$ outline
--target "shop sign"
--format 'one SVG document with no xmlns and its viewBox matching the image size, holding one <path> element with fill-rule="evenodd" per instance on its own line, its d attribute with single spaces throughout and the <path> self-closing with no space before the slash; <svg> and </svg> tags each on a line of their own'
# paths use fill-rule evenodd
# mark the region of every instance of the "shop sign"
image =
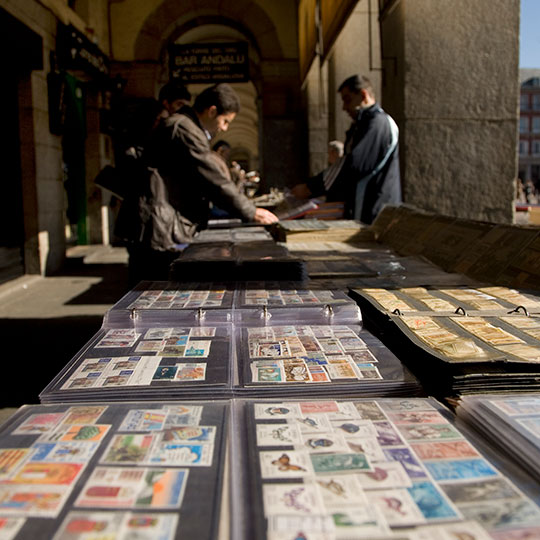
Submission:
<svg viewBox="0 0 540 540">
<path fill-rule="evenodd" d="M 248 46 L 247 42 L 236 42 L 234 43 L 224 43 L 173 45 L 169 48 L 170 78 L 185 83 L 209 83 L 232 82 L 244 82 L 249 81 L 249 69 Z"/>
<path fill-rule="evenodd" d="M 82 71 L 95 77 L 109 76 L 109 61 L 107 57 L 99 48 L 99 47 L 74 27 L 60 24 L 58 27 L 57 35 L 56 56 L 59 67 L 67 70 Z"/>
</svg>

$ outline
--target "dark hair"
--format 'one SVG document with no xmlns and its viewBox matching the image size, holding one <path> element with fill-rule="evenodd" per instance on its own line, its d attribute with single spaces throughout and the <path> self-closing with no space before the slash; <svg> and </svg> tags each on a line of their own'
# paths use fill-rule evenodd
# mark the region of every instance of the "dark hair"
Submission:
<svg viewBox="0 0 540 540">
<path fill-rule="evenodd" d="M 233 112 L 238 113 L 240 109 L 240 102 L 238 96 L 232 87 L 226 83 L 221 83 L 207 88 L 200 93 L 195 99 L 193 107 L 197 113 L 201 113 L 212 106 L 216 106 L 218 115 L 225 114 Z"/>
<path fill-rule="evenodd" d="M 374 97 L 374 93 L 371 81 L 366 77 L 360 74 L 356 74 L 348 78 L 342 82 L 338 89 L 338 92 L 341 92 L 345 87 L 352 92 L 358 93 L 362 90 L 366 90 L 370 95 Z"/>
<path fill-rule="evenodd" d="M 191 101 L 191 94 L 183 84 L 176 82 L 172 81 L 167 83 L 160 89 L 158 99 L 159 103 L 163 103 L 165 100 L 170 103 L 178 99 L 182 99 L 187 101 Z"/>
<path fill-rule="evenodd" d="M 217 151 L 222 147 L 225 147 L 229 149 L 231 148 L 231 146 L 227 141 L 223 140 L 219 140 L 213 145 L 212 150 Z"/>
</svg>

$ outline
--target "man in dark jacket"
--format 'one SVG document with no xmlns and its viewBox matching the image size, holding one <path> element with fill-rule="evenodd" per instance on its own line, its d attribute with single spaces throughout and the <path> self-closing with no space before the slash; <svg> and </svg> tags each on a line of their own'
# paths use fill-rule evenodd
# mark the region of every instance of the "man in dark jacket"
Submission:
<svg viewBox="0 0 540 540">
<path fill-rule="evenodd" d="M 143 153 L 142 160 L 144 164 L 138 176 L 132 199 L 123 201 L 124 215 L 119 216 L 117 231 L 118 236 L 128 239 L 130 278 L 131 285 L 140 280 L 167 280 L 170 263 L 177 257 L 183 244 L 189 243 L 198 229 L 205 227 L 209 213 L 209 205 L 211 201 L 231 214 L 245 220 L 265 224 L 277 221 L 277 217 L 267 210 L 255 207 L 253 203 L 239 191 L 231 180 L 225 175 L 209 145 L 211 138 L 221 131 L 226 131 L 239 110 L 239 98 L 228 84 L 218 84 L 204 90 L 195 100 L 193 108 L 185 106 L 167 119 L 156 129 Z"/>
<path fill-rule="evenodd" d="M 401 202 L 401 189 L 398 148 L 398 129 L 392 118 L 383 111 L 376 101 L 371 83 L 367 78 L 360 75 L 355 75 L 343 81 L 338 90 L 341 95 L 344 110 L 351 116 L 353 122 L 346 135 L 344 158 L 310 180 L 306 183 L 295 186 L 292 190 L 297 197 L 304 198 L 326 194 L 327 201 L 345 201 L 345 217 L 358 219 L 367 224 L 371 224 L 385 204 L 395 204 Z"/>
</svg>

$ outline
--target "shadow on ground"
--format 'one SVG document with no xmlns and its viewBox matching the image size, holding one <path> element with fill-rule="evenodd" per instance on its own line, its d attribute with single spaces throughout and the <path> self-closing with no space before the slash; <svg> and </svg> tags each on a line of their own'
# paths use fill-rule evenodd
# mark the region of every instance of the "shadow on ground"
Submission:
<svg viewBox="0 0 540 540">
<path fill-rule="evenodd" d="M 90 285 L 87 290 L 66 302 L 59 300 L 64 305 L 74 305 L 81 306 L 77 315 L 71 316 L 46 317 L 40 310 L 39 298 L 36 300 L 35 315 L 25 318 L 8 318 L 0 319 L 0 328 L 2 328 L 2 390 L 0 394 L 0 407 L 18 407 L 23 404 L 39 403 L 39 394 L 102 326 L 104 314 L 96 314 L 95 305 L 104 305 L 104 311 L 114 304 L 128 291 L 127 282 L 127 264 L 85 264 L 82 258 L 68 259 L 62 269 L 53 276 L 80 278 L 101 277 L 101 282 Z M 53 280 L 50 285 L 58 288 L 58 280 Z M 84 305 L 92 306 L 85 315 Z"/>
<path fill-rule="evenodd" d="M 56 277 L 90 278 L 97 277 L 101 278 L 101 282 L 91 285 L 88 290 L 73 298 L 65 304 L 67 305 L 79 305 L 114 304 L 129 290 L 128 285 L 128 269 L 127 264 L 123 263 L 96 264 L 84 262 L 84 257 L 69 257 L 65 262 L 62 269 L 53 275 Z"/>
<path fill-rule="evenodd" d="M 77 316 L 45 319 L 1 319 L 0 323 L 3 333 L 10 338 L 3 341 L 2 350 L 3 356 L 2 375 L 3 381 L 0 399 L 0 407 L 18 407 L 24 404 L 39 403 L 39 394 L 69 361 L 100 328 L 102 323 L 102 316 Z"/>
</svg>

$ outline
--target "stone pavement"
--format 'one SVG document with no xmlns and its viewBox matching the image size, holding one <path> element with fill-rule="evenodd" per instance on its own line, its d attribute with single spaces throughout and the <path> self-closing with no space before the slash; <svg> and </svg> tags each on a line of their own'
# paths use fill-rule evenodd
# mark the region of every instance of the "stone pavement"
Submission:
<svg viewBox="0 0 540 540">
<path fill-rule="evenodd" d="M 2 364 L 0 394 L 0 424 L 12 411 L 8 408 L 17 408 L 23 404 L 39 403 L 39 394 L 62 368 L 100 328 L 105 312 L 127 292 L 127 252 L 124 248 L 97 245 L 93 246 L 77 246 L 69 249 L 64 267 L 61 271 L 49 277 L 27 275 L 0 285 L 0 331 Z"/>
</svg>

